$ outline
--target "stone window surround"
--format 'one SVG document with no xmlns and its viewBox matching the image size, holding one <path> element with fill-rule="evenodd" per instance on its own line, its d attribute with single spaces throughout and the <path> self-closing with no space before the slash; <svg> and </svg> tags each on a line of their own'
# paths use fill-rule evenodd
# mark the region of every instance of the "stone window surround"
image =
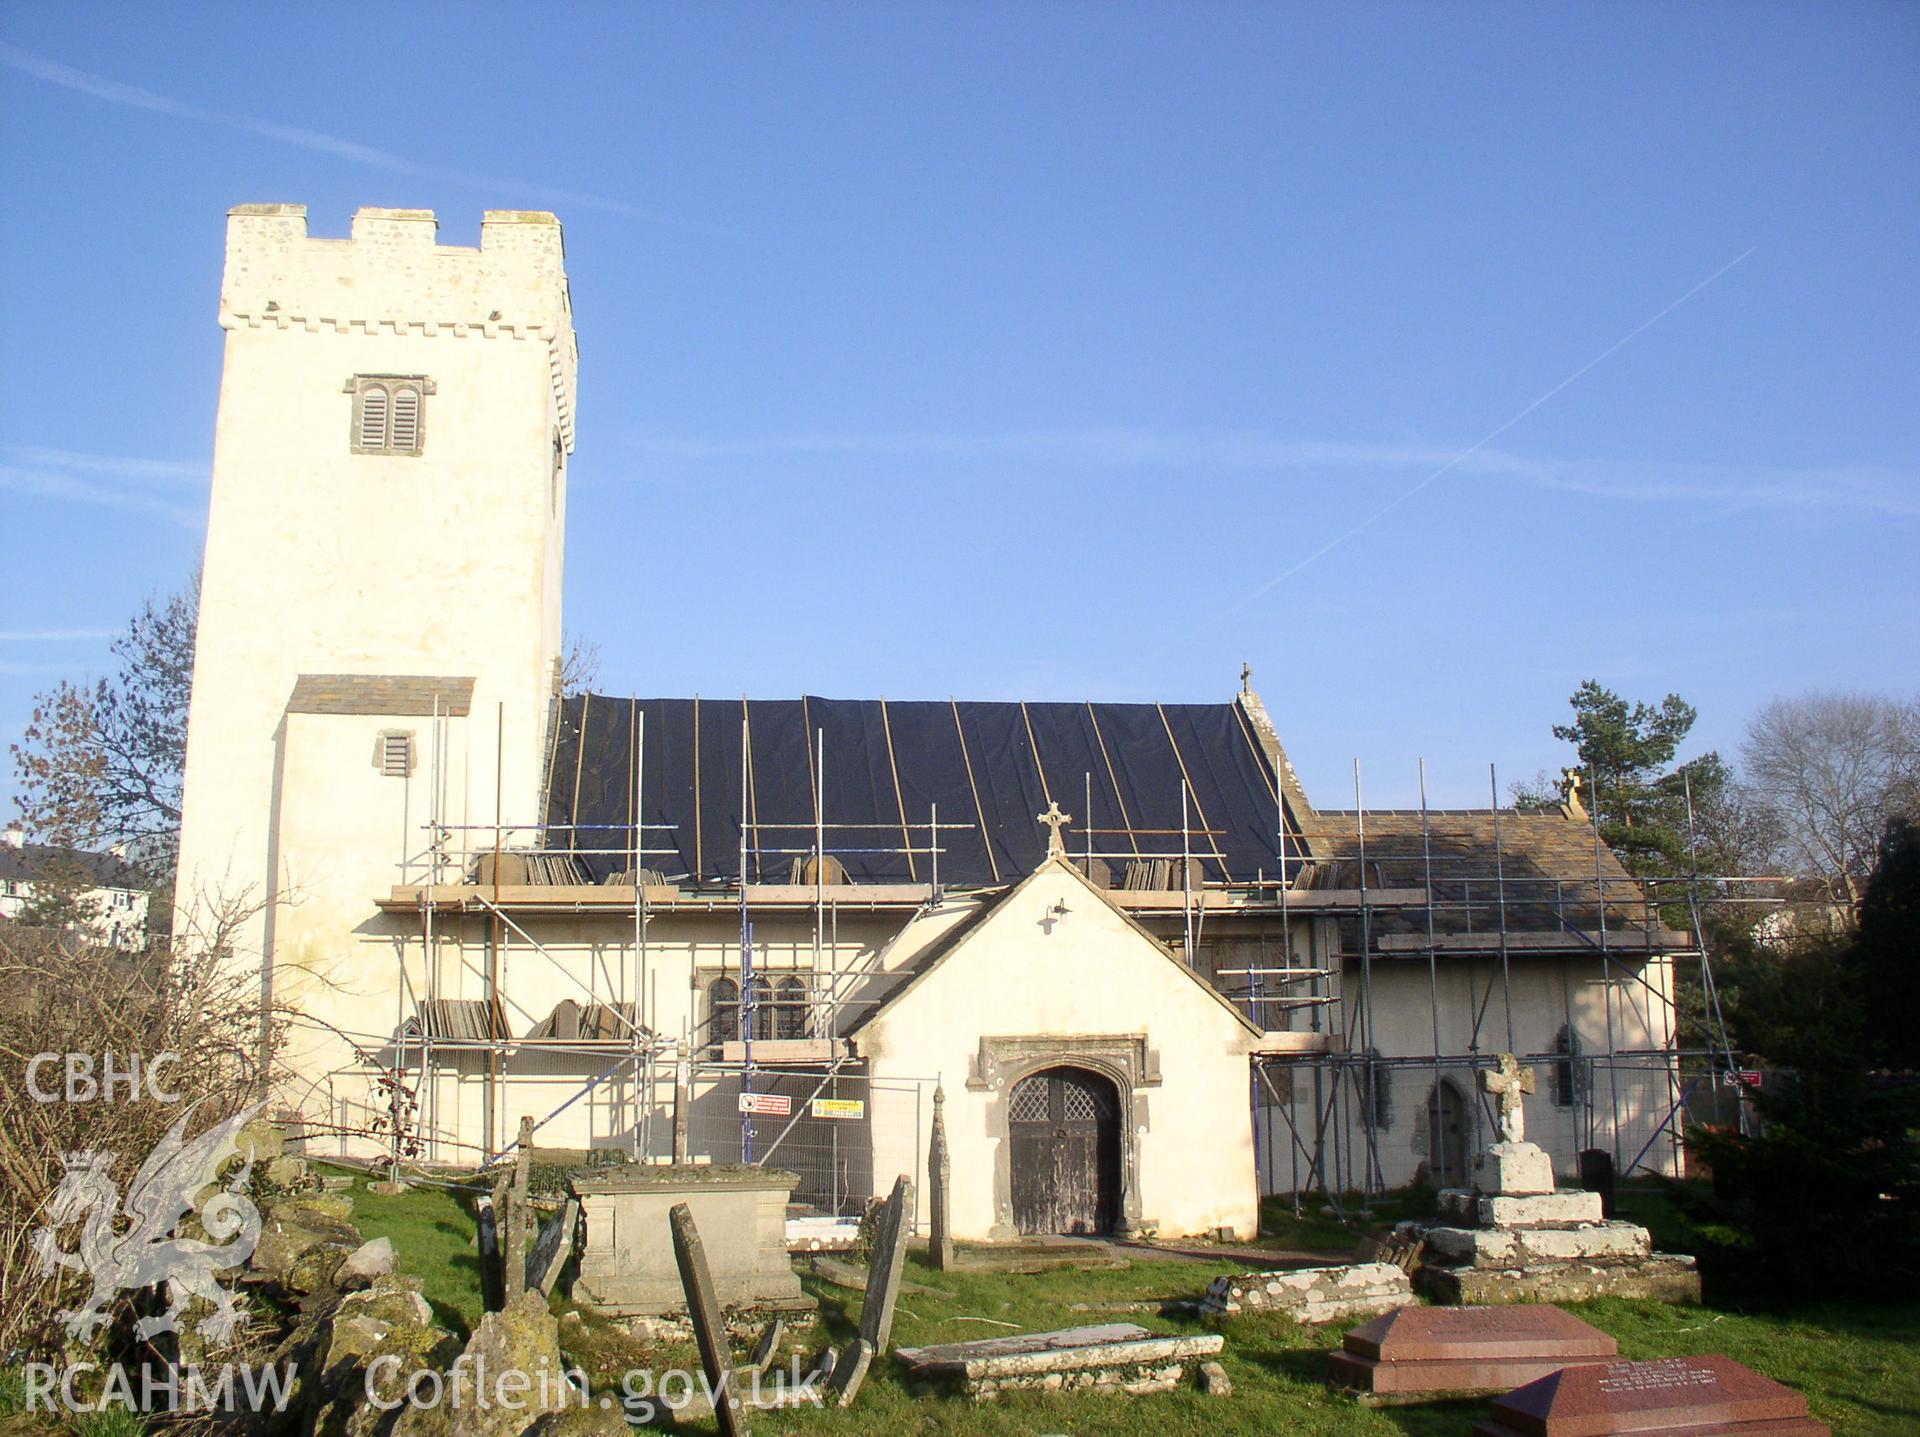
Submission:
<svg viewBox="0 0 1920 1437">
<path fill-rule="evenodd" d="M 350 449 L 353 454 L 407 457 L 418 457 L 424 453 L 426 398 L 436 392 L 437 386 L 428 376 L 415 374 L 367 374 L 351 375 L 342 386 L 342 392 L 352 396 Z M 363 397 L 370 387 L 386 391 L 390 407 L 395 386 L 411 387 L 417 391 L 419 398 L 417 411 L 414 446 L 406 449 L 395 448 L 390 443 L 363 445 L 361 428 Z M 390 409 L 387 424 L 392 424 Z"/>
<path fill-rule="evenodd" d="M 1013 1220 L 1010 1161 L 1009 1108 L 1013 1088 L 1026 1077 L 1053 1068 L 1075 1066 L 1112 1081 L 1119 1100 L 1118 1130 L 1120 1142 L 1120 1210 L 1114 1234 L 1123 1238 L 1158 1224 L 1141 1212 L 1139 1172 L 1141 1137 L 1150 1129 L 1149 1090 L 1162 1084 L 1158 1051 L 1150 1047 L 1146 1033 L 1118 1035 L 1022 1035 L 982 1036 L 965 1084 L 968 1090 L 986 1097 L 987 1132 L 997 1138 L 993 1168 L 994 1220 L 988 1234 L 992 1240 L 1011 1240 L 1019 1236 Z"/>
<path fill-rule="evenodd" d="M 696 1033 L 703 1028 L 708 1037 L 695 1047 L 710 1046 L 722 1041 L 739 1041 L 742 1035 L 739 979 L 737 970 L 695 970 L 692 986 L 699 999 L 698 1007 L 703 1015 L 696 1023 Z M 795 1002 L 790 985 L 798 985 L 801 991 L 796 1004 L 804 1011 L 803 1026 L 810 1027 L 814 1009 L 811 991 L 813 972 L 810 968 L 769 969 L 755 971 L 754 979 L 767 985 L 764 1002 L 770 1011 L 769 1021 L 776 1030 L 767 1036 L 755 1035 L 756 1042 L 802 1036 L 778 1031 L 780 1020 Z M 718 1036 L 715 1018 L 722 1007 L 732 1009 L 734 1029 L 729 1037 Z M 723 982 L 730 985 L 734 992 L 722 1002 L 716 1002 L 714 987 Z"/>
<path fill-rule="evenodd" d="M 374 750 L 373 767 L 383 777 L 409 778 L 416 766 L 417 759 L 414 729 L 389 729 L 379 730 Z M 402 742 L 399 748 L 392 747 L 396 739 Z M 394 762 L 397 756 L 401 757 L 399 763 Z"/>
</svg>

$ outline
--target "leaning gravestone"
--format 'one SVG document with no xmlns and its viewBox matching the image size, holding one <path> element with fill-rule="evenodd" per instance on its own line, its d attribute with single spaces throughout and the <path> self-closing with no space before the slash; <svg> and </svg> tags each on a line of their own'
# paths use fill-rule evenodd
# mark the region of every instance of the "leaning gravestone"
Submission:
<svg viewBox="0 0 1920 1437">
<path fill-rule="evenodd" d="M 536 1289 L 544 1296 L 550 1295 L 559 1276 L 572 1252 L 579 1217 L 579 1201 L 569 1197 L 560 1212 L 542 1228 L 531 1252 L 527 1255 L 525 1267 L 527 1289 Z"/>
<path fill-rule="evenodd" d="M 828 1395 L 836 1406 L 844 1408 L 851 1405 L 861 1386 L 872 1362 L 875 1349 L 863 1338 L 858 1338 L 840 1352 L 833 1365 L 829 1382 Z"/>
<path fill-rule="evenodd" d="M 1364 1404 L 1378 1406 L 1505 1392 L 1570 1365 L 1607 1361 L 1618 1356 L 1615 1339 L 1555 1306 L 1405 1307 L 1346 1332 L 1341 1350 L 1329 1355 L 1330 1380 L 1355 1393 Z"/>
<path fill-rule="evenodd" d="M 498 1189 L 494 1197 L 480 1199 L 477 1211 L 477 1239 L 484 1308 L 489 1312 L 499 1312 L 505 1305 L 502 1256 L 498 1228 Z"/>
<path fill-rule="evenodd" d="M 746 1437 L 747 1427 L 744 1410 L 735 1386 L 727 1329 L 708 1269 L 704 1248 L 689 1205 L 680 1202 L 669 1211 L 675 1257 L 684 1286 L 685 1298 L 722 1437 Z"/>
<path fill-rule="evenodd" d="M 511 1185 L 500 1221 L 500 1241 L 505 1260 L 504 1265 L 506 1296 L 509 1301 L 527 1289 L 527 1224 L 531 1214 L 530 1191 L 531 1154 L 534 1125 L 530 1115 L 520 1119 Z"/>
<path fill-rule="evenodd" d="M 869 1270 L 859 1336 L 878 1354 L 888 1349 L 901 1280 L 914 1194 L 912 1181 L 904 1174 L 898 1177 L 882 1213 Z"/>
<path fill-rule="evenodd" d="M 1830 1437 L 1830 1426 L 1809 1417 L 1804 1396 L 1726 1357 L 1706 1356 L 1570 1367 L 1525 1385 L 1494 1402 L 1490 1419 L 1474 1425 L 1475 1437 L 1609 1437 L 1630 1433 L 1637 1437 L 1691 1437 L 1707 1433 L 1755 1437 Z"/>
</svg>

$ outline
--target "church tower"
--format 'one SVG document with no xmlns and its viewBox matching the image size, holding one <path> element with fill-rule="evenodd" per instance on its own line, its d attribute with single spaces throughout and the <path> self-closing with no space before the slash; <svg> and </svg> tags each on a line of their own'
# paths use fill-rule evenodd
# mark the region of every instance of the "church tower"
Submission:
<svg viewBox="0 0 1920 1437">
<path fill-rule="evenodd" d="M 322 974 L 333 996 L 312 1000 L 327 1022 L 358 1039 L 392 1034 L 399 980 L 374 902 L 402 880 L 405 861 L 426 849 L 430 814 L 449 824 L 534 823 L 559 656 L 567 457 L 573 448 L 577 358 L 559 222 L 548 212 L 486 211 L 478 248 L 439 245 L 431 210 L 360 209 L 348 239 L 309 238 L 305 206 L 244 204 L 230 212 L 218 322 L 226 331 L 189 731 L 177 904 L 185 930 L 206 929 L 217 909 L 258 908 L 229 938 L 238 958 L 260 957 L 278 995 L 293 1001 L 305 978 Z"/>
</svg>

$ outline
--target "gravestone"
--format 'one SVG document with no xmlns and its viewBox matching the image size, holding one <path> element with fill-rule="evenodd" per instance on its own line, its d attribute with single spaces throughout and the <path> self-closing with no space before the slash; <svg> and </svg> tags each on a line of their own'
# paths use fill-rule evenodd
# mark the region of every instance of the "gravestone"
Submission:
<svg viewBox="0 0 1920 1437">
<path fill-rule="evenodd" d="M 743 1408 L 734 1382 L 728 1333 L 708 1269 L 705 1250 L 689 1205 L 680 1202 L 672 1207 L 669 1215 L 674 1253 L 684 1289 L 686 1303 L 722 1437 L 746 1437 L 747 1427 Z"/>
<path fill-rule="evenodd" d="M 1227 1317 L 1249 1311 L 1276 1311 L 1304 1324 L 1342 1322 L 1391 1311 L 1415 1303 L 1414 1293 L 1406 1270 L 1389 1263 L 1375 1262 L 1346 1265 L 1225 1275 L 1212 1280 L 1199 1305 L 1204 1313 Z"/>
<path fill-rule="evenodd" d="M 536 1289 L 544 1296 L 551 1294 L 553 1287 L 572 1252 L 579 1216 L 579 1200 L 569 1197 L 560 1212 L 542 1228 L 532 1250 L 526 1258 L 526 1284 L 529 1289 Z"/>
<path fill-rule="evenodd" d="M 865 1338 L 858 1338 L 839 1353 L 833 1365 L 828 1392 L 835 1405 L 844 1408 L 851 1405 L 870 1367 L 874 1354 L 873 1346 Z"/>
<path fill-rule="evenodd" d="M 1616 1340 L 1555 1306 L 1445 1307 L 1410 1306 L 1377 1318 L 1344 1334 L 1341 1350 L 1329 1355 L 1330 1379 L 1371 1406 L 1503 1392 L 1572 1364 L 1607 1361 L 1618 1356 Z"/>
<path fill-rule="evenodd" d="M 1123 1393 L 1135 1395 L 1177 1388 L 1190 1361 L 1217 1356 L 1224 1346 L 1224 1337 L 1217 1333 L 1190 1335 L 1156 1334 L 1134 1324 L 1120 1323 L 901 1350 L 896 1354 L 909 1377 L 928 1389 L 957 1390 L 977 1400 L 990 1400 L 1007 1391 L 1026 1389 Z"/>
<path fill-rule="evenodd" d="M 901 1279 L 914 1193 L 912 1181 L 904 1174 L 898 1177 L 882 1212 L 869 1269 L 859 1336 L 876 1353 L 884 1353 L 889 1345 Z"/>
<path fill-rule="evenodd" d="M 1688 1437 L 1703 1433 L 1776 1437 L 1831 1437 L 1829 1425 L 1809 1417 L 1804 1396 L 1722 1355 L 1703 1356 L 1570 1367 L 1521 1387 L 1494 1402 L 1489 1419 L 1474 1425 L 1475 1437 L 1611 1437 L 1632 1432 L 1637 1437 Z"/>
<path fill-rule="evenodd" d="M 944 1121 L 944 1088 L 937 1085 L 933 1098 L 933 1116 L 928 1164 L 930 1213 L 929 1258 L 935 1269 L 946 1270 L 954 1266 L 954 1248 L 951 1231 L 951 1166 Z"/>
<path fill-rule="evenodd" d="M 785 1319 L 775 1316 L 762 1330 L 757 1340 L 748 1366 L 751 1371 L 765 1372 L 774 1357 L 785 1334 Z"/>
<path fill-rule="evenodd" d="M 503 1263 L 498 1230 L 498 1197 L 504 1190 L 503 1184 L 491 1198 L 480 1200 L 477 1212 L 477 1238 L 484 1307 L 487 1312 L 499 1312 L 505 1305 Z"/>
<path fill-rule="evenodd" d="M 519 1123 L 510 1200 L 507 1206 L 502 1234 L 508 1301 L 526 1290 L 526 1259 L 529 1223 L 532 1212 L 530 1198 L 530 1176 L 534 1124 L 531 1116 L 523 1116 Z"/>
<path fill-rule="evenodd" d="M 1616 1216 L 1616 1174 L 1612 1153 L 1603 1149 L 1586 1149 L 1578 1154 L 1581 1186 L 1585 1189 L 1600 1194 L 1603 1218 L 1611 1219 Z"/>
</svg>

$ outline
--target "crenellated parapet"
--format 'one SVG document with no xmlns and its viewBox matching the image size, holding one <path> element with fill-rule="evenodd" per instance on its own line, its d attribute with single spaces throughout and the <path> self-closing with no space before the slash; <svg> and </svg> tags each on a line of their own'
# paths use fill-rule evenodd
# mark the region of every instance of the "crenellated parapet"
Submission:
<svg viewBox="0 0 1920 1437">
<path fill-rule="evenodd" d="M 569 454 L 573 450 L 578 351 L 565 272 L 562 227 L 554 215 L 545 211 L 489 210 L 484 213 L 479 247 L 438 244 L 438 221 L 432 210 L 363 208 L 355 213 L 349 239 L 311 237 L 303 205 L 248 204 L 229 210 L 225 273 L 218 320 L 224 329 L 278 329 L 460 340 L 472 338 L 545 342 L 561 437 Z"/>
</svg>

